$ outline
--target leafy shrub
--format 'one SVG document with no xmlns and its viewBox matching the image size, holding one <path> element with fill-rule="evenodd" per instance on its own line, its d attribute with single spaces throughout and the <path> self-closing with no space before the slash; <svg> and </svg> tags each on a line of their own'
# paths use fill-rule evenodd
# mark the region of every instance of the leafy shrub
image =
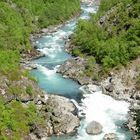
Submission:
<svg viewBox="0 0 140 140">
<path fill-rule="evenodd" d="M 31 49 L 29 38 L 30 34 L 42 28 L 46 27 L 63 22 L 68 19 L 73 15 L 80 11 L 80 4 L 79 0 L 22 0 L 0 0 L 0 74 L 7 76 L 9 82 L 8 87 L 9 88 L 7 92 L 14 95 L 18 96 L 22 93 L 25 93 L 25 90 L 20 87 L 16 86 L 11 86 L 10 82 L 20 79 L 22 75 L 27 76 L 28 78 L 33 80 L 28 71 L 24 72 L 21 72 L 20 67 L 20 54 L 27 51 Z M 27 108 L 23 107 L 22 103 L 18 101 L 13 101 L 8 104 L 4 104 L 3 100 L 0 98 L 0 140 L 17 140 L 21 139 L 29 133 L 31 127 L 35 122 L 39 124 L 44 122 L 44 118 L 42 115 L 37 113 L 36 107 L 34 103 L 29 104 Z M 33 96 L 33 90 L 31 86 L 27 86 L 26 93 Z"/>
<path fill-rule="evenodd" d="M 30 95 L 31 97 L 33 94 L 33 90 L 32 85 L 31 87 L 30 85 L 26 87 L 26 93 Z"/>
<path fill-rule="evenodd" d="M 30 130 L 30 128 L 34 123 L 34 122 L 38 123 L 36 122 L 40 123 L 42 119 L 42 117 L 38 115 L 37 116 L 36 107 L 33 102 L 29 104 L 28 108 L 24 108 L 20 102 L 16 101 L 12 101 L 10 104 L 4 105 L 3 101 L 0 99 L 0 133 L 0 139 L 22 139 L 20 138 L 28 134 Z M 9 132 L 9 136 L 5 133 L 8 132 Z"/>
<path fill-rule="evenodd" d="M 30 34 L 38 29 L 63 22 L 71 16 L 75 14 L 79 11 L 80 11 L 80 4 L 79 0 L 61 0 L 57 1 L 51 0 L 46 1 L 42 0 L 12 0 L 8 1 L 2 0 L 0 2 L 0 73 L 1 71 L 5 74 L 10 73 L 14 70 L 16 70 L 20 68 L 16 66 L 19 64 L 20 57 L 20 53 L 31 49 L 31 47 L 29 39 Z M 14 78 L 15 72 L 14 75 L 10 77 L 14 79 L 15 77 Z"/>
</svg>

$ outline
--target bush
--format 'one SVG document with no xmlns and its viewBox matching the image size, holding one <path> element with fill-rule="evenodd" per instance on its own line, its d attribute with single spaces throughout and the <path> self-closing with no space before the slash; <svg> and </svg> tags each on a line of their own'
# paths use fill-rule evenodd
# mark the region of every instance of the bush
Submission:
<svg viewBox="0 0 140 140">
<path fill-rule="evenodd" d="M 18 97 L 21 93 L 25 93 L 25 92 L 31 96 L 34 94 L 32 87 L 30 85 L 25 89 L 19 86 L 14 86 L 16 80 L 21 80 L 22 75 L 27 77 L 33 80 L 28 71 L 24 72 L 21 72 L 20 67 L 20 54 L 24 52 L 29 51 L 31 47 L 29 39 L 30 34 L 42 28 L 46 27 L 63 22 L 68 19 L 73 15 L 80 11 L 80 4 L 79 0 L 20 0 L 0 0 L 0 74 L 6 76 L 6 80 L 2 82 L 8 81 L 8 85 L 4 86 L 7 87 L 6 92 L 14 96 Z M 35 123 L 42 124 L 44 120 L 43 116 L 37 112 L 36 107 L 34 103 L 28 104 L 27 108 L 23 107 L 22 103 L 14 100 L 7 104 L 2 101 L 5 99 L 0 99 L 0 140 L 15 140 L 24 139 L 25 136 L 30 133 L 31 126 Z M 10 83 L 14 81 L 13 85 Z"/>
<path fill-rule="evenodd" d="M 26 87 L 26 93 L 30 95 L 31 97 L 33 94 L 33 90 L 32 85 L 31 87 L 30 85 Z"/>
</svg>

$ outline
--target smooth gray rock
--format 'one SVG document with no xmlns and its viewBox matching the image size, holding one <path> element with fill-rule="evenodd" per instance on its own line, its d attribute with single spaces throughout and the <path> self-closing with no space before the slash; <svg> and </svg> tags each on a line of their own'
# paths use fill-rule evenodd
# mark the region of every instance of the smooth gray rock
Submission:
<svg viewBox="0 0 140 140">
<path fill-rule="evenodd" d="M 95 121 L 90 122 L 87 126 L 86 131 L 88 134 L 94 135 L 97 135 L 102 133 L 102 130 L 103 128 L 101 124 Z"/>
<path fill-rule="evenodd" d="M 75 131 L 75 128 L 79 126 L 80 124 L 80 119 L 77 117 L 78 116 L 73 114 L 74 110 L 76 109 L 73 103 L 68 99 L 67 98 L 55 95 L 49 95 L 47 102 L 48 105 L 52 108 L 53 108 L 51 117 L 51 121 L 53 128 L 54 134 L 58 135 L 70 133 Z"/>
</svg>

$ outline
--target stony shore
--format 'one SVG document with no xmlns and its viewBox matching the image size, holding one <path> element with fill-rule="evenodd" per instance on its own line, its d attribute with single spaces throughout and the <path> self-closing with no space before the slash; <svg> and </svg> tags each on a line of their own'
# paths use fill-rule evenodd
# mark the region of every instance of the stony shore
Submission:
<svg viewBox="0 0 140 140">
<path fill-rule="evenodd" d="M 35 69 L 38 67 L 33 63 L 30 61 L 46 56 L 43 53 L 37 50 L 37 45 L 36 40 L 41 37 L 47 35 L 51 34 L 55 32 L 63 26 L 69 22 L 73 20 L 78 17 L 81 13 L 80 11 L 78 14 L 77 12 L 74 16 L 70 17 L 70 19 L 69 20 L 62 23 L 62 24 L 50 26 L 46 28 L 44 28 L 30 35 L 30 40 L 32 48 L 29 52 L 22 53 L 21 56 L 22 60 L 21 58 L 21 67 L 24 69 L 29 69 L 27 70 Z"/>
</svg>

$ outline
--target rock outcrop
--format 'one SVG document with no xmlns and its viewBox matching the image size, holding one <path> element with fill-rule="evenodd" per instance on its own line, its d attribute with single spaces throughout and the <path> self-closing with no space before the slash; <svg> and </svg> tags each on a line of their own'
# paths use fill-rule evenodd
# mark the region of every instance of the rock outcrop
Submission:
<svg viewBox="0 0 140 140">
<path fill-rule="evenodd" d="M 93 81 L 92 77 L 88 76 L 88 74 L 86 72 L 86 67 L 88 64 L 87 60 L 88 62 L 88 60 L 78 57 L 75 58 L 71 59 L 70 59 L 60 66 L 58 70 L 57 71 L 57 72 L 62 74 L 67 77 L 71 78 L 77 81 L 82 85 L 87 85 L 85 84 L 93 83 Z M 95 71 L 98 71 L 98 67 Z"/>
<path fill-rule="evenodd" d="M 77 115 L 73 114 L 74 110 L 76 109 L 73 103 L 68 99 L 67 98 L 55 95 L 47 95 L 47 101 L 45 104 L 44 102 L 40 103 L 37 105 L 39 109 L 39 113 L 44 114 L 45 120 L 44 125 L 34 124 L 34 126 L 32 128 L 32 133 L 29 135 L 31 139 L 47 139 L 47 137 L 53 135 L 53 134 L 57 135 L 61 135 L 70 133 L 74 133 L 75 132 L 77 127 L 79 126 L 80 122 L 79 117 L 78 119 Z"/>
<path fill-rule="evenodd" d="M 4 102 L 4 104 L 9 104 L 13 101 L 19 101 L 23 106 L 23 107 L 27 108 L 30 103 L 34 102 L 35 105 L 37 109 L 37 114 L 39 114 L 43 115 L 44 120 L 43 124 L 39 124 L 36 122 L 30 126 L 31 133 L 26 137 L 30 137 L 31 140 L 35 138 L 38 139 L 45 138 L 45 139 L 53 134 L 60 135 L 75 132 L 80 123 L 80 119 L 78 117 L 76 113 L 76 108 L 74 104 L 68 99 L 67 98 L 55 95 L 49 95 L 44 92 L 38 87 L 37 83 L 27 78 L 22 76 L 19 80 L 14 81 L 11 83 L 5 76 L 1 76 L 0 83 L 1 83 L 0 90 L 0 98 L 2 98 Z"/>
<path fill-rule="evenodd" d="M 101 84 L 104 89 L 104 93 L 114 97 L 115 98 L 121 100 L 125 100 L 131 102 L 133 102 L 138 101 L 139 103 L 140 97 L 140 91 L 136 89 L 136 78 L 139 76 L 140 72 L 139 66 L 140 62 L 140 59 L 138 59 L 134 61 L 133 62 L 128 68 L 122 68 L 119 72 L 115 71 L 114 72 L 110 72 L 109 77 L 103 80 L 102 80 Z"/>
<path fill-rule="evenodd" d="M 73 103 L 68 99 L 64 97 L 54 95 L 50 95 L 48 99 L 47 104 L 53 109 L 52 111 L 51 120 L 53 121 L 51 121 L 53 128 L 54 134 L 60 135 L 61 134 L 65 134 L 73 132 L 75 129 L 75 128 L 79 126 L 79 118 L 75 115 L 73 113 L 76 108 L 75 107 Z"/>
<path fill-rule="evenodd" d="M 136 122 L 135 117 L 136 119 L 136 114 L 138 115 L 137 107 L 132 105 L 134 104 L 135 102 L 140 109 L 140 91 L 136 79 L 139 77 L 140 73 L 140 58 L 135 59 L 137 60 L 132 61 L 129 65 L 129 66 L 124 67 L 119 70 L 117 70 L 113 69 L 108 76 L 108 78 L 106 74 L 106 77 L 102 77 L 100 80 L 100 85 L 101 85 L 103 89 L 103 93 L 113 97 L 114 98 L 118 100 L 124 100 L 130 102 L 131 104 L 128 120 L 128 123 L 127 128 L 128 128 L 134 132 L 136 132 L 138 131 L 138 127 L 136 127 Z M 66 61 L 60 68 L 58 71 L 65 75 L 78 81 L 81 85 L 85 84 L 89 84 L 96 83 L 90 76 L 84 76 L 86 75 L 85 71 L 86 61 L 87 58 L 84 59 L 82 58 L 77 57 L 76 59 Z M 68 52 L 72 50 L 74 46 L 71 46 L 70 42 L 66 43 L 66 49 Z M 99 71 L 98 67 L 97 69 L 97 73 Z"/>
</svg>

